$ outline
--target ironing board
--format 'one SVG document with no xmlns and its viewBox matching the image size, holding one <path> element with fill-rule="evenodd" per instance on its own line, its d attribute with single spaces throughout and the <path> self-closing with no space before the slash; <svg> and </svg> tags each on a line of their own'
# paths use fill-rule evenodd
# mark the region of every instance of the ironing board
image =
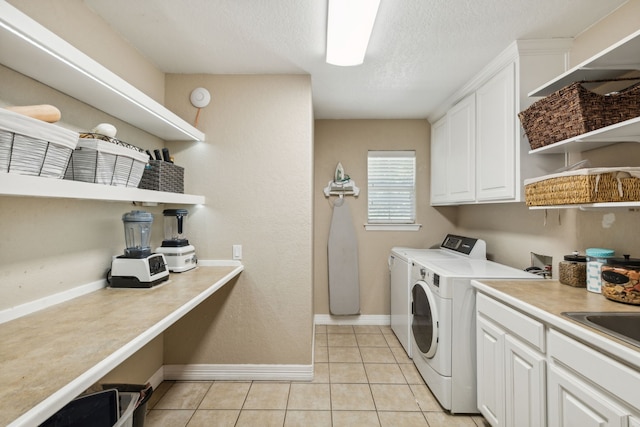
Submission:
<svg viewBox="0 0 640 427">
<path fill-rule="evenodd" d="M 334 204 L 328 242 L 329 297 L 329 305 L 330 313 L 334 315 L 352 315 L 360 313 L 360 302 L 357 241 L 356 235 L 347 201 L 343 200 L 342 205 Z"/>
</svg>

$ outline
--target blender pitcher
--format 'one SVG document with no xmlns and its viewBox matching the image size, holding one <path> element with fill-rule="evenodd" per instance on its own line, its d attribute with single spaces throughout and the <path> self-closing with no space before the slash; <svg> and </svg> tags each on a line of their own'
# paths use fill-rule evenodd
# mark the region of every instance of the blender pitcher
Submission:
<svg viewBox="0 0 640 427">
<path fill-rule="evenodd" d="M 124 256 L 128 258 L 144 258 L 151 255 L 150 241 L 151 233 L 151 227 L 153 220 L 153 215 L 147 212 L 135 210 L 124 214 L 122 218 L 124 224 L 125 240 L 126 246 Z"/>
<path fill-rule="evenodd" d="M 158 253 L 164 254 L 170 272 L 184 272 L 192 269 L 197 266 L 197 259 L 194 246 L 190 244 L 185 232 L 186 218 L 189 212 L 185 209 L 167 209 L 163 211 L 164 219 L 164 239 L 161 246 L 154 250 Z"/>
<path fill-rule="evenodd" d="M 164 239 L 162 243 L 162 247 L 175 247 L 188 246 L 189 242 L 186 236 L 185 231 L 186 216 L 188 215 L 188 211 L 185 209 L 166 209 L 163 211 L 164 219 Z"/>
</svg>

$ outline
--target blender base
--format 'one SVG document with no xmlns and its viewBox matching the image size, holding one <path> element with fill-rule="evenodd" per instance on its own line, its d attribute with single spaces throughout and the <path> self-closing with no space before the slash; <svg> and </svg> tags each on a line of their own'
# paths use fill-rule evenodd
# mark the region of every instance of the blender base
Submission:
<svg viewBox="0 0 640 427">
<path fill-rule="evenodd" d="M 162 246 L 157 248 L 155 252 L 163 254 L 166 260 L 167 266 L 170 272 L 184 272 L 192 269 L 197 266 L 197 258 L 195 252 L 195 248 L 192 244 L 187 246 L 173 247 L 166 247 Z"/>
<path fill-rule="evenodd" d="M 159 284 L 164 281 L 169 279 L 169 271 L 163 254 L 154 253 L 144 258 L 130 258 L 122 256 L 113 259 L 112 264 L 110 282 L 110 287 L 119 288 L 150 288 Z"/>
</svg>

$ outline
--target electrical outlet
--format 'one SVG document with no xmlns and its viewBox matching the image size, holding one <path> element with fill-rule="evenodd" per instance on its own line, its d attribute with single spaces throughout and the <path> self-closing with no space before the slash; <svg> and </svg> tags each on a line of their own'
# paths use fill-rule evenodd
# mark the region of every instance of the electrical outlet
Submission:
<svg viewBox="0 0 640 427">
<path fill-rule="evenodd" d="M 232 258 L 235 260 L 241 260 L 242 258 L 242 245 L 233 245 L 232 248 Z"/>
</svg>

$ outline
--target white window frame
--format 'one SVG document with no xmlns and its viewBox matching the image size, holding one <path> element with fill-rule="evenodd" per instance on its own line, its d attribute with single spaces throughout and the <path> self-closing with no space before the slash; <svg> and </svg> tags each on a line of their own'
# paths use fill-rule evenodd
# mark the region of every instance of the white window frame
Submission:
<svg viewBox="0 0 640 427">
<path fill-rule="evenodd" d="M 367 158 L 367 171 L 368 181 L 367 222 L 364 229 L 371 231 L 416 231 L 420 229 L 421 225 L 416 223 L 417 212 L 416 191 L 416 159 L 415 150 L 369 150 Z M 371 209 L 372 204 L 371 197 L 374 185 L 371 178 L 370 161 L 376 158 L 381 158 L 396 159 L 400 158 L 413 160 L 411 165 L 413 174 L 412 182 L 405 182 L 396 186 L 392 182 L 387 189 L 393 192 L 394 186 L 406 190 L 408 184 L 412 187 L 409 199 L 412 205 L 407 219 L 395 218 L 371 220 Z"/>
</svg>

